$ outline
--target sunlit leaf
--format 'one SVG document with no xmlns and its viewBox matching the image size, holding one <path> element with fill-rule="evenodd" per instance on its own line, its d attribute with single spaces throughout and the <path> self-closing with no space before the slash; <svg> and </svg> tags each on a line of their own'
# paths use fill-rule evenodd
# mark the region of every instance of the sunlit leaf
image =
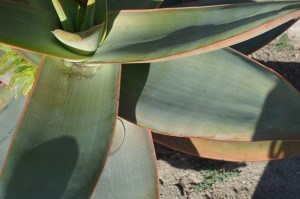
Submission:
<svg viewBox="0 0 300 199">
<path fill-rule="evenodd" d="M 241 141 L 262 140 L 295 140 L 300 138 L 300 95 L 289 83 L 276 73 L 240 54 L 230 50 L 220 50 L 195 56 L 163 62 L 147 64 L 131 64 L 123 65 L 119 116 L 159 133 L 169 134 L 174 136 L 195 137 L 220 140 L 237 140 Z"/>
</svg>

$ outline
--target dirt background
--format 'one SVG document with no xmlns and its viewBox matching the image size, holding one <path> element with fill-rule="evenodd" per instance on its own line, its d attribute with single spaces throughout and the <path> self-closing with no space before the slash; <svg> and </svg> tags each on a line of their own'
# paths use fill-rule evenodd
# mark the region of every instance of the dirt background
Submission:
<svg viewBox="0 0 300 199">
<path fill-rule="evenodd" d="M 300 157 L 287 158 L 287 159 L 268 162 L 238 163 L 210 160 L 186 155 L 155 143 L 158 163 L 161 199 L 219 199 L 227 198 L 246 199 L 251 198 L 260 199 L 300 199 Z M 265 47 L 250 55 L 253 58 L 272 68 L 283 76 L 295 86 L 300 91 L 300 21 L 299 21 L 287 31 Z"/>
</svg>

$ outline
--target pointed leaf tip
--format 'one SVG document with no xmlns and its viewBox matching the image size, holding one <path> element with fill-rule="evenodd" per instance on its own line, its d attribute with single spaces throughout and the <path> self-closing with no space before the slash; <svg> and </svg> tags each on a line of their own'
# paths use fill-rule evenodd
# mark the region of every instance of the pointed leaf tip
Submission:
<svg viewBox="0 0 300 199">
<path fill-rule="evenodd" d="M 73 52 L 82 55 L 89 55 L 96 51 L 97 48 L 100 40 L 103 29 L 103 24 L 101 24 L 93 27 L 86 31 L 81 32 L 77 33 L 73 33 L 67 32 L 63 30 L 57 29 L 52 32 L 57 39 L 67 48 Z"/>
</svg>

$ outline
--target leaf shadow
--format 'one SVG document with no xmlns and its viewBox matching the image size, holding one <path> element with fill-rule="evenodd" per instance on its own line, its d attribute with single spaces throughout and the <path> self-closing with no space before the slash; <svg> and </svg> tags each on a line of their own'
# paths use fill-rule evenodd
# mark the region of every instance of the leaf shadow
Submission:
<svg viewBox="0 0 300 199">
<path fill-rule="evenodd" d="M 71 177 L 76 165 L 79 154 L 78 146 L 75 140 L 69 137 L 61 137 L 59 138 L 53 139 L 35 147 L 22 154 L 13 170 L 12 176 L 2 176 L 2 183 L 6 188 L 4 199 L 17 199 L 21 198 L 40 199 L 58 199 L 64 197 L 64 192 L 68 185 Z M 34 167 L 32 164 L 39 165 Z"/>
<path fill-rule="evenodd" d="M 292 157 L 280 160 L 270 161 L 266 167 L 258 183 L 252 198 L 257 199 L 262 199 L 267 197 L 276 199 L 279 198 L 298 198 L 300 195 L 300 157 Z M 300 92 L 300 63 L 292 62 L 283 62 L 269 61 L 267 62 L 261 62 L 264 64 L 274 70 L 286 79 L 293 86 Z M 269 152 L 269 157 L 272 159 L 280 158 L 291 155 L 298 155 L 297 153 L 293 152 L 295 149 L 291 142 L 285 141 L 281 142 L 276 140 L 272 142 Z M 278 104 L 274 105 L 273 98 L 276 93 L 281 93 L 277 89 L 279 88 L 277 87 L 272 91 L 271 91 L 265 103 L 265 107 L 270 106 L 274 107 L 275 111 L 279 108 L 286 109 L 290 107 L 285 104 L 280 104 L 280 102 L 274 102 Z M 257 129 L 261 128 L 260 125 L 266 118 L 271 116 L 263 110 L 261 114 L 260 121 L 257 125 Z M 253 137 L 255 138 L 259 137 L 259 130 Z M 290 120 L 295 118 L 286 118 Z M 300 114 L 299 110 L 297 108 L 298 112 Z"/>
</svg>

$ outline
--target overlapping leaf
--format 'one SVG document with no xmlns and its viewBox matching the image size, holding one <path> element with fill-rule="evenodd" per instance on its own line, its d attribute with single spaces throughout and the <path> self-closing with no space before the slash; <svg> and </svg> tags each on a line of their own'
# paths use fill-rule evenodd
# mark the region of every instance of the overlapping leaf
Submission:
<svg viewBox="0 0 300 199">
<path fill-rule="evenodd" d="M 108 31 L 107 37 L 99 48 L 94 56 L 86 61 L 89 64 L 117 62 L 144 62 L 161 61 L 218 49 L 227 46 L 246 40 L 265 32 L 290 20 L 300 16 L 300 2 L 290 1 L 292 2 L 281 2 L 251 3 L 205 7 L 179 8 L 150 10 L 128 11 L 122 11 L 109 14 Z"/>
<path fill-rule="evenodd" d="M 118 65 L 104 65 L 99 68 L 92 77 L 69 69 L 63 65 L 61 60 L 46 58 L 32 95 L 29 99 L 26 109 L 21 119 L 14 137 L 7 160 L 0 179 L 0 198 L 22 198 L 26 199 L 39 198 L 47 199 L 60 198 L 88 198 L 92 193 L 104 165 L 116 119 L 120 68 Z"/>
<path fill-rule="evenodd" d="M 116 127 L 116 131 L 114 136 L 111 150 L 102 175 L 94 193 L 92 199 L 106 198 L 109 199 L 115 198 L 130 199 L 154 199 L 159 198 L 158 183 L 156 164 L 156 160 L 154 152 L 153 144 L 150 132 L 142 128 L 123 120 L 119 120 Z"/>
<path fill-rule="evenodd" d="M 292 25 L 296 22 L 296 20 L 292 20 L 290 21 L 285 23 L 263 34 L 248 40 L 244 42 L 239 43 L 231 47 L 233 48 L 240 52 L 244 54 L 249 54 L 257 50 L 270 42 L 285 31 Z M 242 3 L 261 2 L 270 2 L 273 0 L 213 0 L 215 1 L 207 0 L 199 0 L 197 1 L 191 1 L 191 2 L 178 5 L 176 6 L 183 7 L 205 6 L 219 5 L 226 4 L 238 4 Z"/>
<path fill-rule="evenodd" d="M 164 1 L 162 0 L 125 0 L 127 1 L 121 0 L 109 0 L 107 1 L 108 5 L 108 11 L 128 10 L 137 9 L 150 9 L 159 7 L 159 5 Z"/>
<path fill-rule="evenodd" d="M 231 50 L 220 50 L 209 53 L 170 61 L 147 64 L 131 64 L 123 66 L 120 105 L 119 115 L 133 122 L 157 132 L 176 136 L 199 137 L 208 139 L 249 141 L 254 140 L 300 140 L 300 97 L 298 92 L 280 76 L 255 62 Z"/>
<path fill-rule="evenodd" d="M 16 99 L 14 99 L 14 97 L 15 93 L 10 90 L 6 89 L 5 86 L 1 86 L 3 87 L 0 87 L 0 127 L 1 125 L 0 134 L 0 167 L 2 167 L 5 159 L 5 156 L 8 150 L 10 141 L 12 140 L 14 130 L 17 125 L 18 119 L 20 117 L 26 101 L 26 97 L 20 96 Z"/>
<path fill-rule="evenodd" d="M 300 141 L 269 141 L 247 142 L 223 142 L 211 140 L 206 140 L 194 138 L 184 138 L 168 136 L 154 133 L 152 138 L 157 142 L 166 146 L 174 149 L 191 155 L 220 160 L 241 162 L 244 161 L 263 161 L 270 160 L 281 159 L 292 156 L 300 155 Z"/>
<path fill-rule="evenodd" d="M 51 13 L 22 4 L 10 1 L 1 0 L 0 3 L 0 43 L 2 43 L 19 48 L 25 49 L 43 54 L 50 55 L 56 57 L 60 57 L 65 58 L 71 60 L 81 60 L 85 59 L 85 57 L 71 52 L 62 46 L 59 42 L 54 36 L 51 32 L 52 31 L 60 27 L 60 23 L 57 16 Z"/>
</svg>

